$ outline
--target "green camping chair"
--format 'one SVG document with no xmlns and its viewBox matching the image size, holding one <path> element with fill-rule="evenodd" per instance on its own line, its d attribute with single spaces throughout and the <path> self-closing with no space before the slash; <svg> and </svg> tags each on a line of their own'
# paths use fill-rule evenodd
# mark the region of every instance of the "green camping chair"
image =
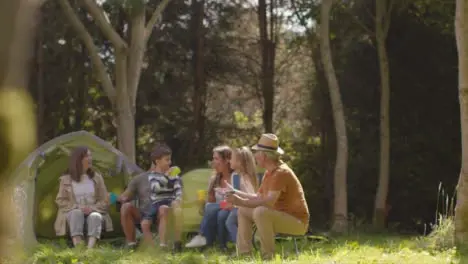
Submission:
<svg viewBox="0 0 468 264">
<path fill-rule="evenodd" d="M 16 206 L 19 220 L 18 231 L 18 237 L 24 244 L 26 248 L 36 244 L 36 237 L 47 238 L 56 238 L 54 226 L 57 210 L 55 200 L 59 185 L 59 177 L 67 170 L 70 151 L 77 146 L 87 146 L 93 153 L 93 168 L 103 176 L 109 192 L 121 193 L 128 179 L 133 176 L 143 171 L 109 143 L 86 131 L 79 131 L 57 137 L 42 145 L 29 155 L 17 168 L 12 175 L 16 182 L 15 194 L 13 199 Z M 109 210 L 114 223 L 114 233 L 103 233 L 103 237 L 121 236 L 122 232 L 120 228 L 120 216 L 113 206 Z"/>
</svg>

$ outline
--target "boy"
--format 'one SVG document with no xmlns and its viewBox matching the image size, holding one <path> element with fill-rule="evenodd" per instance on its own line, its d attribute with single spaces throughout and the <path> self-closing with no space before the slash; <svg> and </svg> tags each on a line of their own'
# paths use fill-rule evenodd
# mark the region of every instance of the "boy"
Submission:
<svg viewBox="0 0 468 264">
<path fill-rule="evenodd" d="M 126 191 L 118 198 L 122 202 L 128 202 L 130 197 L 137 197 L 139 201 L 139 211 L 135 210 L 127 215 L 122 215 L 122 225 L 127 238 L 133 236 L 135 227 L 131 226 L 133 230 L 129 230 L 128 215 L 133 223 L 141 221 L 141 228 L 145 243 L 149 244 L 153 242 L 151 230 L 151 225 L 159 220 L 159 224 L 158 231 L 160 239 L 160 246 L 164 248 L 167 247 L 166 242 L 166 228 L 170 209 L 172 208 L 175 222 L 175 238 L 174 249 L 179 252 L 181 249 L 180 236 L 181 238 L 181 228 L 180 224 L 181 210 L 180 205 L 182 197 L 182 184 L 179 176 L 169 178 L 167 175 L 170 171 L 172 150 L 165 144 L 158 144 L 151 153 L 152 166 L 148 172 L 137 176 L 131 180 Z M 131 235 L 126 234 L 131 233 Z"/>
</svg>

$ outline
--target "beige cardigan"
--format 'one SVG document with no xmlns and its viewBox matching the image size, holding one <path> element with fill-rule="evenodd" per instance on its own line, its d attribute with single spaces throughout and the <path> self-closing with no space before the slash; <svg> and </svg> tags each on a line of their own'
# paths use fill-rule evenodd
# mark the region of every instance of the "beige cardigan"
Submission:
<svg viewBox="0 0 468 264">
<path fill-rule="evenodd" d="M 78 206 L 72 188 L 72 180 L 70 175 L 64 175 L 60 177 L 59 190 L 55 201 L 58 207 L 57 217 L 54 226 L 57 237 L 66 235 L 67 217 L 68 212 L 79 207 Z M 92 180 L 95 186 L 95 197 L 96 203 L 91 207 L 93 211 L 101 213 L 105 222 L 105 228 L 108 232 L 113 230 L 112 221 L 108 213 L 109 211 L 109 205 L 107 189 L 105 185 L 103 177 L 97 173 L 96 173 Z"/>
</svg>

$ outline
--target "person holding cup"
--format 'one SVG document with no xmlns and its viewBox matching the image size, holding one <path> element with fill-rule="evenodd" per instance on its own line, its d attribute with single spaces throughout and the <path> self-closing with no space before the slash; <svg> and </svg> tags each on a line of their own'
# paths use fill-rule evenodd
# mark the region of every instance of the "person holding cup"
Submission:
<svg viewBox="0 0 468 264">
<path fill-rule="evenodd" d="M 205 211 L 201 226 L 201 232 L 185 246 L 188 247 L 201 247 L 207 245 L 211 245 L 214 240 L 214 236 L 218 236 L 218 241 L 222 249 L 226 249 L 228 239 L 236 244 L 237 236 L 237 209 L 230 203 L 225 200 L 225 196 L 229 191 L 228 184 L 232 184 L 235 188 L 248 193 L 255 193 L 258 185 L 255 170 L 255 161 L 252 153 L 247 146 L 231 151 L 231 157 L 229 161 L 229 170 L 231 173 L 228 181 L 223 182 L 220 178 L 213 180 L 210 185 L 211 195 L 215 194 L 211 197 L 211 201 L 215 200 L 217 202 L 207 203 L 205 207 Z M 198 194 L 201 201 L 206 193 L 202 189 Z M 216 230 L 216 234 L 213 235 L 213 230 Z M 213 216 L 216 212 L 216 218 Z M 216 225 L 216 229 L 212 228 Z"/>
<path fill-rule="evenodd" d="M 84 146 L 79 146 L 72 151 L 69 162 L 69 167 L 67 173 L 60 178 L 59 190 L 55 201 L 58 207 L 57 217 L 54 225 L 57 236 L 64 236 L 67 232 L 67 225 L 74 246 L 80 245 L 83 241 L 85 222 L 87 227 L 88 248 L 93 248 L 100 238 L 103 228 L 108 232 L 113 231 L 112 221 L 109 215 L 109 205 L 107 197 L 107 189 L 103 177 L 92 169 L 92 155 L 90 150 Z"/>
<path fill-rule="evenodd" d="M 255 158 L 249 148 L 244 146 L 233 150 L 231 161 L 231 168 L 237 173 L 238 177 L 233 179 L 232 185 L 236 189 L 246 193 L 256 193 L 259 184 L 256 172 Z M 231 241 L 235 243 L 237 242 L 237 230 L 238 225 L 237 216 L 238 209 L 235 205 L 232 210 L 230 210 L 226 220 L 226 227 Z M 234 192 L 228 188 L 224 190 L 226 200 L 226 195 L 230 195 Z M 232 204 L 224 200 L 225 203 L 232 207 Z"/>
<path fill-rule="evenodd" d="M 213 149 L 213 156 L 211 164 L 215 171 L 215 175 L 211 177 L 209 184 L 208 191 L 199 190 L 197 194 L 202 203 L 202 212 L 203 216 L 199 234 L 194 237 L 190 242 L 184 246 L 188 248 L 194 248 L 213 245 L 217 236 L 220 248 L 222 249 L 226 249 L 227 240 L 226 242 L 225 218 L 224 214 L 218 214 L 221 210 L 220 203 L 224 200 L 224 196 L 222 189 L 227 187 L 226 182 L 231 183 L 233 175 L 233 170 L 231 169 L 230 162 L 232 151 L 229 146 L 218 146 Z M 218 223 L 223 223 L 219 225 Z"/>
<path fill-rule="evenodd" d="M 239 229 L 237 243 L 238 255 L 250 255 L 253 249 L 252 240 L 252 231 L 254 223 L 257 228 L 257 233 L 260 237 L 260 241 L 262 256 L 264 260 L 270 260 L 274 258 L 275 254 L 275 237 L 277 233 L 292 235 L 304 235 L 308 229 L 310 216 L 302 185 L 292 169 L 280 159 L 284 153 L 283 149 L 279 147 L 279 140 L 276 135 L 268 133 L 261 136 L 257 144 L 253 146 L 255 160 L 258 166 L 266 169 L 261 185 L 256 194 L 245 193 L 234 188 L 228 184 L 230 191 L 226 198 L 227 201 L 232 203 L 239 207 L 238 214 Z"/>
<path fill-rule="evenodd" d="M 179 176 L 170 176 L 175 167 L 171 167 L 171 161 L 172 151 L 164 142 L 156 145 L 150 155 L 152 163 L 152 167 L 147 173 L 143 173 L 133 178 L 125 190 L 117 200 L 122 203 L 121 214 L 121 218 L 122 228 L 125 234 L 127 242 L 127 247 L 131 248 L 136 246 L 135 227 L 139 222 L 143 235 L 145 244 L 150 246 L 154 242 L 152 237 L 151 226 L 158 222 L 158 230 L 161 248 L 167 249 L 166 228 L 168 224 L 170 210 L 172 210 L 175 223 L 175 234 L 174 251 L 178 252 L 181 251 L 181 222 L 182 212 L 181 208 L 182 196 L 182 182 Z M 131 201 L 135 199 L 139 200 L 139 209 L 132 205 Z"/>
</svg>

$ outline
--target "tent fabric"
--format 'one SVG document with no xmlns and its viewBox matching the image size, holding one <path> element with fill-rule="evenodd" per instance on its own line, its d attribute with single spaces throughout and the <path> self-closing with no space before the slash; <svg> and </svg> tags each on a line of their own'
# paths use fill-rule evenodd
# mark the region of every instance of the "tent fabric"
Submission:
<svg viewBox="0 0 468 264">
<path fill-rule="evenodd" d="M 202 168 L 198 169 L 195 169 L 188 172 L 182 174 L 183 190 L 183 232 L 198 232 L 202 218 L 202 216 L 200 213 L 200 204 L 198 200 L 197 190 L 207 190 L 210 179 L 213 174 L 213 170 L 208 168 Z"/>
<path fill-rule="evenodd" d="M 15 183 L 15 191 L 12 198 L 16 209 L 18 222 L 17 237 L 25 247 L 33 246 L 36 242 L 36 237 L 56 238 L 53 226 L 56 215 L 55 197 L 58 191 L 59 177 L 66 171 L 70 152 L 77 146 L 86 146 L 91 150 L 93 157 L 93 168 L 103 176 L 109 192 L 121 193 L 128 179 L 144 171 L 133 163 L 124 155 L 109 143 L 98 137 L 86 131 L 78 131 L 54 138 L 33 151 L 15 170 L 12 175 Z M 115 209 L 111 207 L 111 216 L 114 222 L 119 223 L 119 216 Z M 121 230 L 117 227 L 113 235 L 121 235 Z"/>
</svg>

